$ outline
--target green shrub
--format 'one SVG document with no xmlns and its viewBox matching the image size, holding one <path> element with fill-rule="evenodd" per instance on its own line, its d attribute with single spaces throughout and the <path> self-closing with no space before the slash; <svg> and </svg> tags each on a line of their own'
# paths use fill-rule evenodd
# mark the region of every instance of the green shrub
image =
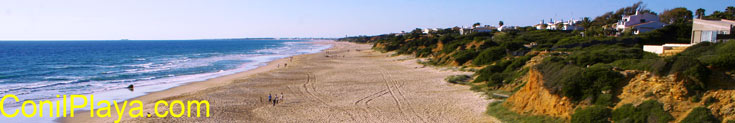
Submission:
<svg viewBox="0 0 735 123">
<path fill-rule="evenodd" d="M 471 78 L 471 76 L 467 75 L 453 75 L 446 77 L 445 80 L 451 83 L 458 84 L 463 84 L 468 82 Z"/>
<path fill-rule="evenodd" d="M 423 48 L 416 51 L 416 57 L 427 57 L 431 55 L 433 54 L 431 53 L 433 53 L 431 48 Z"/>
<path fill-rule="evenodd" d="M 591 65 L 599 63 L 610 63 L 620 59 L 637 59 L 642 57 L 643 53 L 642 49 L 638 48 L 629 47 L 609 46 L 597 46 L 595 47 L 591 47 L 580 50 L 573 53 L 566 59 L 569 59 L 577 65 L 582 66 Z"/>
<path fill-rule="evenodd" d="M 716 51 L 712 49 L 716 49 L 715 45 L 714 43 L 706 42 L 702 42 L 695 45 L 689 47 L 684 51 L 680 53 L 679 54 L 679 55 L 688 56 L 700 56 L 710 54 L 714 54 Z"/>
<path fill-rule="evenodd" d="M 560 118 L 551 117 L 547 116 L 529 115 L 525 115 L 516 113 L 503 106 L 502 101 L 491 102 L 487 107 L 487 111 L 486 112 L 487 114 L 499 119 L 503 122 L 508 122 L 529 123 L 560 123 L 564 122 L 564 120 Z"/>
<path fill-rule="evenodd" d="M 509 72 L 517 70 L 526 64 L 529 60 L 535 56 L 537 55 L 535 54 L 531 54 L 527 55 L 512 59 L 511 61 L 506 67 L 504 71 L 505 72 Z"/>
<path fill-rule="evenodd" d="M 675 56 L 677 57 L 672 57 L 673 61 L 674 61 L 671 66 L 669 73 L 679 73 L 692 80 L 694 80 L 694 83 L 687 83 L 686 87 L 690 90 L 704 90 L 705 86 L 704 84 L 707 80 L 708 77 L 710 73 L 710 70 L 708 69 L 701 63 L 697 60 L 692 57 L 686 56 Z"/>
<path fill-rule="evenodd" d="M 484 85 L 487 87 L 496 87 L 513 82 L 519 77 L 526 74 L 529 70 L 526 68 L 522 68 L 525 63 L 532 58 L 536 54 L 530 54 L 521 57 L 517 57 L 510 59 L 505 60 L 501 60 L 492 65 L 486 66 L 486 67 L 475 72 L 476 78 L 473 82 L 486 82 Z"/>
<path fill-rule="evenodd" d="M 662 123 L 670 121 L 674 119 L 668 112 L 664 111 L 663 106 L 664 105 L 655 100 L 647 100 L 649 101 L 645 101 L 636 108 L 637 114 L 633 117 L 636 117 L 636 121 L 655 122 Z"/>
<path fill-rule="evenodd" d="M 602 94 L 602 91 L 607 91 L 623 80 L 623 76 L 619 73 L 611 70 L 611 66 L 597 64 L 587 68 L 582 68 L 572 65 L 566 65 L 562 63 L 554 62 L 549 63 L 545 62 L 536 66 L 540 70 L 544 77 L 544 86 L 553 93 L 562 95 L 568 97 L 573 100 L 577 101 L 588 98 L 596 99 L 599 94 Z"/>
<path fill-rule="evenodd" d="M 631 59 L 619 60 L 610 64 L 619 68 L 628 69 L 650 71 L 655 75 L 662 76 L 672 74 L 678 74 L 687 79 L 692 80 L 691 82 L 685 83 L 685 87 L 690 91 L 700 91 L 706 88 L 706 83 L 711 72 L 705 65 L 698 60 L 690 56 L 678 55 L 671 57 L 664 58 L 644 59 Z"/>
<path fill-rule="evenodd" d="M 652 58 L 648 59 L 628 59 L 618 60 L 610 64 L 616 67 L 628 70 L 639 70 L 652 72 L 655 76 L 656 75 L 662 76 L 668 74 L 668 64 L 664 59 L 660 58 Z"/>
<path fill-rule="evenodd" d="M 454 51 L 460 49 L 458 50 L 463 50 L 464 48 L 463 46 L 473 41 L 468 39 L 466 40 L 462 40 L 458 39 L 449 42 L 445 45 L 444 46 L 441 52 L 445 53 L 449 53 L 454 52 Z"/>
<path fill-rule="evenodd" d="M 597 99 L 595 100 L 594 104 L 604 106 L 612 106 L 613 104 L 613 98 L 615 98 L 614 95 L 608 93 L 606 94 L 602 94 L 598 95 Z"/>
<path fill-rule="evenodd" d="M 663 123 L 668 122 L 674 120 L 674 117 L 667 112 L 663 110 L 663 104 L 662 104 L 655 100 L 650 100 L 642 102 L 643 103 L 634 108 L 631 104 L 626 104 L 616 109 L 612 112 L 613 116 L 613 121 L 618 122 L 629 123 L 627 122 L 642 123 L 646 122 L 651 123 Z"/>
<path fill-rule="evenodd" d="M 611 113 L 610 109 L 604 106 L 600 106 L 594 105 L 583 109 L 579 109 L 575 111 L 573 115 L 571 117 L 571 122 L 574 123 L 607 123 L 611 122 L 607 119 L 610 117 Z"/>
<path fill-rule="evenodd" d="M 500 47 L 493 47 L 486 49 L 482 50 L 477 57 L 473 59 L 473 64 L 478 66 L 482 65 L 491 64 L 491 63 L 500 59 L 506 56 L 506 53 L 504 48 Z"/>
<path fill-rule="evenodd" d="M 684 123 L 719 123 L 720 121 L 712 115 L 711 111 L 708 109 L 704 107 L 697 107 L 693 109 L 692 110 L 681 122 Z"/>
<path fill-rule="evenodd" d="M 723 54 L 715 55 L 700 57 L 701 60 L 706 64 L 711 65 L 716 68 L 725 69 L 730 69 L 735 68 L 735 53 L 726 53 L 728 54 Z"/>
<path fill-rule="evenodd" d="M 621 122 L 625 123 L 632 122 L 634 121 L 633 116 L 636 112 L 636 108 L 631 104 L 625 104 L 620 107 L 612 111 L 612 120 L 616 122 Z"/>
<path fill-rule="evenodd" d="M 454 60 L 460 64 L 460 65 L 463 64 L 468 61 L 473 59 L 478 54 L 473 50 L 463 50 L 456 52 L 453 56 Z"/>
</svg>

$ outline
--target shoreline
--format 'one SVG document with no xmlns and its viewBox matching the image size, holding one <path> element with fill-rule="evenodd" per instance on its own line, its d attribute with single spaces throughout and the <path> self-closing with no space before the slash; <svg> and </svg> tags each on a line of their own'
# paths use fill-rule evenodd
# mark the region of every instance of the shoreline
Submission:
<svg viewBox="0 0 735 123">
<path fill-rule="evenodd" d="M 297 57 L 312 54 L 320 53 L 333 48 L 335 46 L 329 46 L 331 47 L 312 53 L 300 54 L 287 57 L 277 59 L 267 62 L 262 66 L 256 66 L 256 68 L 239 72 L 232 74 L 216 77 L 208 79 L 201 81 L 196 81 L 181 83 L 178 85 L 161 90 L 157 91 L 147 92 L 143 95 L 138 96 L 123 100 L 125 101 L 134 100 L 139 100 L 147 104 L 154 104 L 151 102 L 189 93 L 190 93 L 226 85 L 231 83 L 238 79 L 248 78 L 253 75 L 270 71 L 280 68 L 279 64 L 287 63 L 289 58 L 290 57 Z M 60 117 L 58 118 L 54 118 L 53 122 L 65 123 L 67 119 L 81 119 L 79 118 Z M 304 42 L 307 43 L 313 43 L 330 44 L 336 41 L 328 40 L 315 40 L 310 42 Z M 85 110 L 76 110 L 75 115 L 86 116 L 90 114 L 89 110 L 83 109 Z M 125 90 L 124 88 L 119 90 Z M 91 117 L 86 119 L 92 119 Z"/>
<path fill-rule="evenodd" d="M 170 117 L 132 118 L 125 112 L 120 122 L 326 122 L 420 122 L 449 122 L 453 121 L 476 122 L 497 122 L 497 119 L 485 114 L 486 106 L 492 101 L 482 98 L 481 94 L 471 91 L 468 86 L 450 84 L 443 80 L 447 75 L 467 73 L 452 71 L 443 71 L 430 67 L 423 68 L 410 57 L 405 56 L 391 57 L 385 53 L 373 51 L 369 45 L 330 41 L 331 47 L 320 52 L 293 56 L 292 63 L 285 59 L 280 59 L 269 62 L 268 65 L 244 72 L 188 84 L 130 99 L 143 101 L 143 114 L 152 113 L 154 101 L 163 100 L 208 100 L 211 105 L 212 117 L 203 118 L 189 117 L 174 118 Z M 117 116 L 114 112 L 112 117 L 103 118 L 95 117 L 90 119 L 88 112 L 76 114 L 82 117 L 60 118 L 55 122 L 111 122 L 117 120 Z M 270 93 L 280 94 L 286 94 L 285 103 L 272 106 L 262 100 Z M 288 67 L 276 69 L 277 65 L 288 62 Z M 159 112 L 165 112 L 170 109 L 159 108 Z M 170 110 L 182 110 L 176 107 Z"/>
</svg>

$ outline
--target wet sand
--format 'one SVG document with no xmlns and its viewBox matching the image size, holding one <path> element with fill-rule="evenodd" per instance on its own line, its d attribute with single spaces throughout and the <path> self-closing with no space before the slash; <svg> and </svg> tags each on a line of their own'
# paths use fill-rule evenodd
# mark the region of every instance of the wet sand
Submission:
<svg viewBox="0 0 735 123">
<path fill-rule="evenodd" d="M 489 101 L 483 98 L 481 94 L 470 91 L 468 86 L 450 84 L 442 80 L 449 75 L 470 73 L 443 71 L 417 64 L 415 59 L 405 56 L 389 57 L 389 53 L 382 53 L 370 50 L 371 45 L 340 42 L 319 42 L 333 44 L 334 47 L 319 53 L 295 56 L 292 61 L 287 58 L 274 61 L 265 66 L 253 70 L 185 85 L 135 98 L 133 100 L 141 100 L 144 104 L 144 114 L 153 112 L 153 106 L 156 100 L 208 100 L 211 105 L 211 117 L 156 118 L 130 118 L 126 111 L 121 122 L 497 122 L 496 118 L 483 114 Z M 112 118 L 89 118 L 87 112 L 77 115 L 82 117 L 58 119 L 62 122 L 112 122 L 118 118 L 113 110 Z M 268 94 L 279 94 L 283 93 L 285 99 L 275 106 L 267 102 Z M 164 112 L 169 109 L 159 107 L 159 112 Z M 178 105 L 172 110 L 179 112 Z M 285 62 L 289 67 L 282 67 Z"/>
</svg>

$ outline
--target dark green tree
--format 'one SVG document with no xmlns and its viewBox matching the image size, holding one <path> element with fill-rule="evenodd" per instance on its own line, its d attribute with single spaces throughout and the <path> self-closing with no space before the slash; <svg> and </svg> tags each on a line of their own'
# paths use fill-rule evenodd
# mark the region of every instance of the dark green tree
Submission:
<svg viewBox="0 0 735 123">
<path fill-rule="evenodd" d="M 686 23 L 692 20 L 692 12 L 682 7 L 678 7 L 680 8 L 675 8 L 670 10 L 666 10 L 662 13 L 659 16 L 661 21 L 665 23 L 671 24 L 676 23 Z"/>
<path fill-rule="evenodd" d="M 602 15 L 595 18 L 592 23 L 593 26 L 602 26 L 612 24 L 618 22 L 623 16 L 636 14 L 637 11 L 640 15 L 641 14 L 647 13 L 656 15 L 656 13 L 646 8 L 646 7 L 642 2 L 638 2 L 628 7 L 621 8 L 614 12 L 608 12 Z"/>
<path fill-rule="evenodd" d="M 501 26 L 501 28 L 504 24 L 504 22 L 503 21 L 499 21 L 499 26 Z"/>
<path fill-rule="evenodd" d="M 585 28 L 586 29 L 588 29 L 591 25 L 591 19 L 590 21 L 589 17 L 584 17 L 582 21 L 581 22 L 581 26 Z"/>
<path fill-rule="evenodd" d="M 563 30 L 564 25 L 563 22 L 562 22 L 555 24 L 557 30 Z"/>
<path fill-rule="evenodd" d="M 704 18 L 705 13 L 705 9 L 700 8 L 696 10 L 696 15 L 698 19 L 702 19 L 703 16 Z"/>
</svg>

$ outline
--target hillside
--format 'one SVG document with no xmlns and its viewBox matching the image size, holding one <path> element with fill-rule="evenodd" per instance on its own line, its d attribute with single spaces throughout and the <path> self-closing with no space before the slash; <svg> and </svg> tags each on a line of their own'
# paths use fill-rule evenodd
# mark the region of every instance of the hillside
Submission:
<svg viewBox="0 0 735 123">
<path fill-rule="evenodd" d="M 490 104 L 487 113 L 507 121 L 540 122 L 568 121 L 573 122 L 673 122 L 701 121 L 708 122 L 735 122 L 735 45 L 735 41 L 728 41 L 724 43 L 700 43 L 690 47 L 676 55 L 660 56 L 642 50 L 642 45 L 689 42 L 692 21 L 683 21 L 671 24 L 663 28 L 637 35 L 624 32 L 620 35 L 609 35 L 615 33 L 601 27 L 609 26 L 599 21 L 616 21 L 595 19 L 583 31 L 537 30 L 532 27 L 523 27 L 509 30 L 460 34 L 458 28 L 450 28 L 424 33 L 419 29 L 406 33 L 371 36 L 349 37 L 339 40 L 374 44 L 373 48 L 380 51 L 392 52 L 396 55 L 412 55 L 426 60 L 418 61 L 423 64 L 459 68 L 459 70 L 475 72 L 470 82 L 452 82 L 472 86 L 472 90 L 486 93 L 488 97 L 502 100 L 502 105 Z M 628 9 L 638 9 L 635 5 L 610 14 L 617 16 L 626 13 Z M 497 95 L 509 94 L 508 99 Z"/>
<path fill-rule="evenodd" d="M 453 67 L 475 72 L 472 82 L 462 83 L 472 86 L 473 90 L 487 93 L 489 98 L 498 93 L 507 92 L 512 94 L 502 105 L 515 113 L 532 116 L 537 115 L 550 116 L 568 120 L 574 119 L 575 114 L 586 107 L 597 106 L 607 107 L 610 113 L 631 103 L 634 108 L 650 100 L 655 101 L 650 105 L 659 105 L 666 115 L 659 116 L 668 121 L 682 121 L 693 108 L 706 107 L 719 120 L 732 120 L 735 113 L 732 96 L 735 91 L 735 79 L 731 65 L 734 63 L 731 50 L 735 48 L 735 42 L 713 44 L 709 43 L 698 44 L 675 56 L 663 57 L 641 51 L 640 45 L 643 39 L 639 37 L 591 37 L 567 36 L 545 46 L 528 47 L 524 45 L 522 38 L 528 38 L 532 35 L 572 35 L 567 32 L 536 30 L 516 34 L 510 42 L 497 39 L 512 32 L 498 32 L 460 36 L 451 40 L 439 40 L 425 36 L 421 36 L 399 42 L 391 42 L 384 40 L 375 40 L 374 48 L 385 51 L 393 51 L 397 54 L 407 54 L 426 58 L 424 64 Z M 560 44 L 577 46 L 563 48 Z M 579 37 L 579 41 L 568 41 Z M 405 45 L 419 45 L 412 48 Z M 608 117 L 617 117 L 611 113 Z M 437 43 L 424 43 L 433 41 Z"/>
</svg>

